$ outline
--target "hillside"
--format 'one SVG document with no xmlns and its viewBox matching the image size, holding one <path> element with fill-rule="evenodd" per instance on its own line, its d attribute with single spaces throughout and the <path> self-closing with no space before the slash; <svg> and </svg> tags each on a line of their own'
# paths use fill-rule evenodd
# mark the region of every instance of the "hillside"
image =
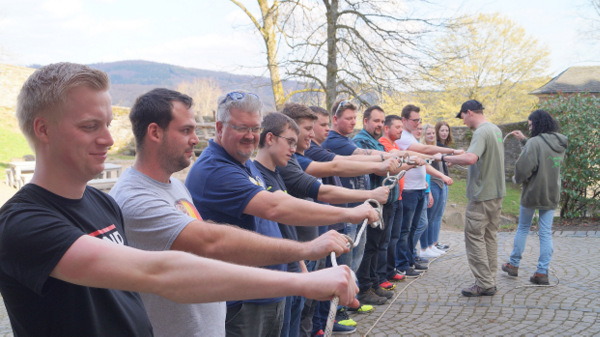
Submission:
<svg viewBox="0 0 600 337">
<path fill-rule="evenodd" d="M 90 66 L 107 72 L 112 82 L 111 94 L 115 105 L 130 107 L 138 95 L 157 87 L 164 87 L 175 89 L 179 83 L 186 81 L 190 82 L 197 78 L 212 78 L 225 92 L 236 89 L 242 89 L 252 91 L 261 97 L 267 107 L 274 107 L 274 101 L 269 78 L 244 75 L 236 75 L 230 73 L 182 67 L 168 64 L 137 60 L 90 64 Z M 288 81 L 284 83 L 285 90 L 290 90 L 304 87 L 302 83 L 293 81 Z"/>
</svg>

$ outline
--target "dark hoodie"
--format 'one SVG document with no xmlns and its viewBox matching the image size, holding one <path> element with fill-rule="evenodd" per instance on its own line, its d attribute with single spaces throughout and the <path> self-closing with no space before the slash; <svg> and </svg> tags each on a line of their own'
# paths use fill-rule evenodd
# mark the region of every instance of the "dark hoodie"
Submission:
<svg viewBox="0 0 600 337">
<path fill-rule="evenodd" d="M 528 208 L 547 210 L 556 209 L 560 198 L 560 189 L 561 185 L 560 176 L 560 168 L 562 164 L 567 146 L 567 137 L 558 133 L 543 133 L 527 140 L 524 148 L 515 165 L 515 182 L 523 184 L 521 199 L 521 206 Z"/>
</svg>

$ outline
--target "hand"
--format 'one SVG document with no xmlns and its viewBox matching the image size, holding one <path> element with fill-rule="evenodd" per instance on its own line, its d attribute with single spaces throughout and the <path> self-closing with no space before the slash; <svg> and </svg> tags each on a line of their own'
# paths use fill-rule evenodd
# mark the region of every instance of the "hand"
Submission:
<svg viewBox="0 0 600 337">
<path fill-rule="evenodd" d="M 390 190 L 388 187 L 381 186 L 371 191 L 369 199 L 374 199 L 383 204 L 383 203 L 387 202 Z"/>
<path fill-rule="evenodd" d="M 452 154 L 455 155 L 465 154 L 464 153 L 466 152 L 463 150 L 458 149 L 454 150 Z"/>
<path fill-rule="evenodd" d="M 330 300 L 335 296 L 339 296 L 339 305 L 357 307 L 359 304 L 356 295 L 358 292 L 358 288 L 350 270 L 346 265 L 324 269 L 306 274 L 296 274 L 302 278 L 303 289 L 302 296 L 320 301 Z"/>
<path fill-rule="evenodd" d="M 305 259 L 312 260 L 316 260 L 328 256 L 331 252 L 335 252 L 336 256 L 339 256 L 350 251 L 347 243 L 347 239 L 341 234 L 334 230 L 330 230 L 311 241 L 304 243 L 308 253 Z"/>
<path fill-rule="evenodd" d="M 353 208 L 349 208 L 347 212 L 345 213 L 349 215 L 348 223 L 349 222 L 356 224 L 360 224 L 366 219 L 368 219 L 368 223 L 371 223 L 379 221 L 379 215 L 377 211 L 367 202 L 362 204 Z"/>
<path fill-rule="evenodd" d="M 431 208 L 433 206 L 434 202 L 434 201 L 433 197 L 431 193 L 429 193 L 429 197 L 428 206 L 426 207 Z"/>
<path fill-rule="evenodd" d="M 526 138 L 526 136 L 519 130 L 515 130 L 510 133 L 516 138 L 521 141 L 522 140 Z"/>
<path fill-rule="evenodd" d="M 397 159 L 393 157 L 388 159 L 381 163 L 378 173 L 377 171 L 376 173 L 384 175 L 388 173 L 388 172 L 395 173 L 400 165 Z"/>
<path fill-rule="evenodd" d="M 442 155 L 441 153 L 437 153 L 433 155 L 432 158 L 436 161 L 441 161 Z"/>
<path fill-rule="evenodd" d="M 453 180 L 449 177 L 448 176 L 444 176 L 443 178 L 442 176 L 442 180 L 446 185 L 451 186 L 453 184 Z"/>
</svg>

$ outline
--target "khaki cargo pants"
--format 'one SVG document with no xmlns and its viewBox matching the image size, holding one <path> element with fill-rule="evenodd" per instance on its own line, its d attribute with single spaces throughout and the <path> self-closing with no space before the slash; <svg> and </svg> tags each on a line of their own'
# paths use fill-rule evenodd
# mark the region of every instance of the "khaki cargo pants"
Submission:
<svg viewBox="0 0 600 337">
<path fill-rule="evenodd" d="M 479 202 L 473 201 L 469 201 L 466 208 L 465 217 L 465 243 L 468 262 L 471 270 L 476 280 L 476 284 L 483 289 L 488 289 L 496 286 L 497 262 L 497 234 L 499 226 L 501 209 L 503 198 L 494 199 Z"/>
</svg>

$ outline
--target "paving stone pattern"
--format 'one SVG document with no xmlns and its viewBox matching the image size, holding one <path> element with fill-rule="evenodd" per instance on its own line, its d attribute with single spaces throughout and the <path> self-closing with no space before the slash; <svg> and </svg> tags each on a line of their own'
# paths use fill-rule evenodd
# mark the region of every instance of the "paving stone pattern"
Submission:
<svg viewBox="0 0 600 337">
<path fill-rule="evenodd" d="M 373 313 L 351 315 L 359 324 L 357 333 L 348 336 L 446 336 L 519 336 L 523 335 L 586 336 L 600 335 L 600 270 L 598 261 L 600 256 L 600 232 L 554 232 L 554 252 L 550 274 L 550 283 L 556 287 L 530 287 L 529 277 L 536 269 L 539 244 L 536 232 L 529 236 L 518 277 L 510 277 L 499 269 L 497 280 L 498 291 L 495 296 L 467 298 L 460 295 L 461 289 L 471 285 L 474 280 L 467 264 L 462 233 L 452 232 L 441 232 L 441 242 L 451 243 L 451 250 L 445 255 L 430 262 L 428 271 L 419 278 L 398 283 L 395 295 L 389 305 L 377 306 Z M 499 233 L 499 265 L 507 260 L 512 249 L 513 233 Z M 0 336 L 12 336 L 10 325 L 4 306 L 0 304 Z"/>
</svg>

